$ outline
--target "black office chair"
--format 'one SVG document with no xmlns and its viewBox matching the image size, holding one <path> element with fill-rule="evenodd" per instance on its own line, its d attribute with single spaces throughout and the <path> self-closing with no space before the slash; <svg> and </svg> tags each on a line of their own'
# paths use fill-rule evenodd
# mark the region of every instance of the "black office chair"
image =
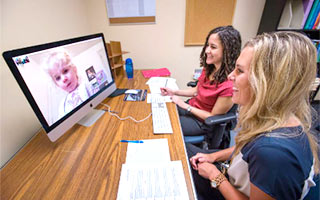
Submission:
<svg viewBox="0 0 320 200">
<path fill-rule="evenodd" d="M 231 130 L 233 130 L 236 124 L 237 120 L 237 106 L 236 104 L 225 114 L 208 117 L 204 122 L 207 125 L 208 129 L 207 134 L 202 135 L 198 136 L 184 136 L 184 139 L 186 143 L 191 143 L 201 147 L 201 148 L 206 149 L 224 149 L 229 147 L 230 145 L 231 138 L 234 134 L 231 134 Z M 187 84 L 187 86 L 195 87 L 197 85 L 197 81 L 192 81 Z"/>
<path fill-rule="evenodd" d="M 230 146 L 231 136 L 232 138 L 231 130 L 233 130 L 236 124 L 237 118 L 237 106 L 236 104 L 225 114 L 208 117 L 204 122 L 208 127 L 207 133 L 203 135 L 197 136 L 184 136 L 184 139 L 186 143 L 191 143 L 201 147 L 201 148 L 206 149 L 224 149 L 229 147 Z"/>
<path fill-rule="evenodd" d="M 318 140 L 320 140 L 320 105 L 320 83 L 318 86 L 317 84 L 316 90 L 311 92 L 310 97 L 310 102 L 312 110 L 312 125 L 311 130 L 315 131 L 316 132 L 318 136 Z"/>
<path fill-rule="evenodd" d="M 187 83 L 187 86 L 190 87 L 196 87 L 198 80 L 194 81 L 191 81 Z"/>
</svg>

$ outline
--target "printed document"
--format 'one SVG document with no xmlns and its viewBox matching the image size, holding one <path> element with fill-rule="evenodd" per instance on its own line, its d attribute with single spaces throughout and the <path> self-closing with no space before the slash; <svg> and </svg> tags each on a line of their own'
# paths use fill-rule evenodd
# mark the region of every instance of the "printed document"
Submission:
<svg viewBox="0 0 320 200">
<path fill-rule="evenodd" d="M 122 166 L 120 179 L 117 199 L 120 200 L 146 200 L 150 199 L 173 200 L 184 200 L 189 199 L 186 183 L 183 172 L 183 169 L 181 161 L 171 161 L 171 162 L 152 164 L 146 164 L 148 163 L 141 164 L 137 163 L 131 164 L 123 164 Z"/>
<path fill-rule="evenodd" d="M 128 143 L 126 159 L 126 163 L 122 165 L 117 198 L 119 200 L 152 200 L 156 199 L 163 200 L 182 200 L 189 199 L 182 163 L 181 161 L 171 161 L 170 156 L 168 142 L 167 138 L 163 138 L 161 139 L 156 139 L 142 140 L 144 143 Z"/>
</svg>

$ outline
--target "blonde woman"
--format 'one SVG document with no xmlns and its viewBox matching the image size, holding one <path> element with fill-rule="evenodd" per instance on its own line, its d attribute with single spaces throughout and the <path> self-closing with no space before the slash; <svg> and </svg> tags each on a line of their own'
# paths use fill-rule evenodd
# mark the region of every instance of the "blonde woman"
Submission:
<svg viewBox="0 0 320 200">
<path fill-rule="evenodd" d="M 301 34 L 292 32 L 277 32 L 257 36 L 246 44 L 237 60 L 235 69 L 228 77 L 233 83 L 233 94 L 232 101 L 240 106 L 238 124 L 238 133 L 235 146 L 227 149 L 209 154 L 200 153 L 198 148 L 187 143 L 187 148 L 194 174 L 194 179 L 199 199 L 302 199 L 308 194 L 310 187 L 315 186 L 313 178 L 319 171 L 319 163 L 316 144 L 310 132 L 311 118 L 309 103 L 308 99 L 310 87 L 316 75 L 316 49 L 310 40 Z M 232 157 L 231 164 L 225 177 L 213 163 L 227 160 Z"/>
</svg>

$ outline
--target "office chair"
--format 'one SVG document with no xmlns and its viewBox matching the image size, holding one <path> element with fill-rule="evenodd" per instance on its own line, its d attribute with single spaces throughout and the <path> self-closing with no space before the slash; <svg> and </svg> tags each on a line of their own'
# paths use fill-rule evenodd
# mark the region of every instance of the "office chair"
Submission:
<svg viewBox="0 0 320 200">
<path fill-rule="evenodd" d="M 186 143 L 191 143 L 199 146 L 204 149 L 224 149 L 229 147 L 233 134 L 231 134 L 231 130 L 235 127 L 237 119 L 237 106 L 236 104 L 225 114 L 208 117 L 204 122 L 208 127 L 208 129 L 207 134 L 202 135 L 198 136 L 184 136 L 184 139 Z M 192 82 L 188 82 L 187 86 L 195 87 L 197 85 L 197 81 L 190 81 Z"/>
<path fill-rule="evenodd" d="M 208 127 L 208 130 L 206 134 L 198 136 L 184 136 L 184 139 L 186 143 L 190 143 L 195 144 L 199 146 L 204 149 L 224 149 L 229 147 L 230 146 L 231 136 L 232 136 L 231 131 L 235 127 L 237 118 L 237 105 L 235 104 L 228 112 L 228 113 L 220 115 L 212 116 L 208 117 L 204 122 Z"/>
<path fill-rule="evenodd" d="M 198 80 L 194 81 L 191 81 L 187 83 L 187 86 L 190 87 L 196 87 Z"/>
<path fill-rule="evenodd" d="M 310 103 L 312 110 L 312 117 L 313 121 L 312 126 L 312 130 L 316 131 L 318 134 L 319 136 L 320 132 L 320 121 L 319 123 L 320 115 L 320 84 L 318 84 L 315 90 L 311 92 L 310 99 Z M 318 139 L 320 139 L 319 137 Z"/>
</svg>

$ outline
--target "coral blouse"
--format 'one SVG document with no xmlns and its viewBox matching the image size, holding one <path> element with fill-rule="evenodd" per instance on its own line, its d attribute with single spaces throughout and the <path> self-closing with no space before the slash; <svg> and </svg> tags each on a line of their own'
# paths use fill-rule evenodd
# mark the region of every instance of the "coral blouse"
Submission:
<svg viewBox="0 0 320 200">
<path fill-rule="evenodd" d="M 210 85 L 210 81 L 205 75 L 205 70 L 203 69 L 201 75 L 198 80 L 197 86 L 198 86 L 197 92 L 197 96 L 196 96 L 189 100 L 189 104 L 192 106 L 205 111 L 211 112 L 219 96 L 220 97 L 231 97 L 233 93 L 233 88 L 232 90 L 233 85 L 232 81 L 228 80 L 221 83 L 217 85 L 215 83 L 211 84 Z"/>
</svg>

